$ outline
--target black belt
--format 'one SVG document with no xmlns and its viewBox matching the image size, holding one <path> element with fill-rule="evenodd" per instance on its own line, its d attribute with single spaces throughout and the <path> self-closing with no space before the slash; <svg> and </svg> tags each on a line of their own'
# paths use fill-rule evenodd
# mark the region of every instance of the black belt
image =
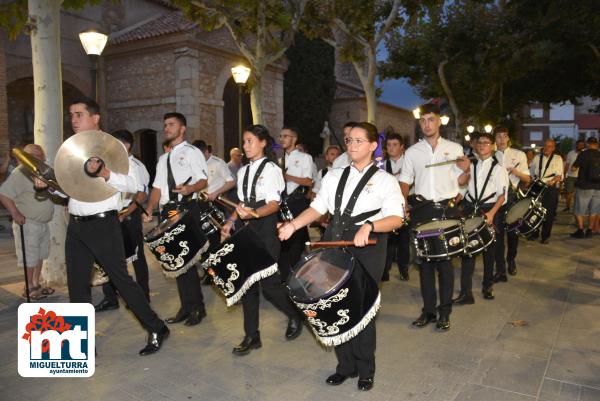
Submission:
<svg viewBox="0 0 600 401">
<path fill-rule="evenodd" d="M 117 214 L 118 214 L 116 210 L 111 210 L 109 211 L 103 212 L 91 215 L 84 216 L 80 216 L 71 214 L 71 216 L 75 221 L 80 222 L 89 221 L 99 219 L 101 219 L 113 216 L 117 216 Z"/>
</svg>

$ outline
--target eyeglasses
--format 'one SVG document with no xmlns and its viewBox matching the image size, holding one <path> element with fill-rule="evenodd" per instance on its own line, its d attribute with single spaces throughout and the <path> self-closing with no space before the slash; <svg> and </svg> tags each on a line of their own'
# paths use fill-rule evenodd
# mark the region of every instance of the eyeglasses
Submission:
<svg viewBox="0 0 600 401">
<path fill-rule="evenodd" d="M 283 138 L 290 137 L 293 135 L 285 134 L 281 134 L 280 133 L 279 138 Z"/>
<path fill-rule="evenodd" d="M 487 141 L 481 142 L 480 143 L 478 140 L 477 145 L 479 145 L 485 146 L 492 145 L 492 142 Z"/>
<path fill-rule="evenodd" d="M 355 143 L 359 146 L 365 143 L 370 141 L 368 139 L 354 138 L 348 137 L 344 139 L 344 143 L 348 146 L 350 146 L 354 143 Z"/>
</svg>

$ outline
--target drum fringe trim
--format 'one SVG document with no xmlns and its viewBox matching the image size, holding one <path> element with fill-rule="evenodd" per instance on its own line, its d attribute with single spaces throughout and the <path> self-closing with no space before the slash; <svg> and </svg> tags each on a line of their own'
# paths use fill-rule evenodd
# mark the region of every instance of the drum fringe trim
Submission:
<svg viewBox="0 0 600 401">
<path fill-rule="evenodd" d="M 262 270 L 251 275 L 245 282 L 240 289 L 232 296 L 226 299 L 226 303 L 228 307 L 232 306 L 239 301 L 251 286 L 255 283 L 261 280 L 274 274 L 278 271 L 278 264 L 274 262 L 274 264 Z"/>
<path fill-rule="evenodd" d="M 342 344 L 350 340 L 359 334 L 371 321 L 375 316 L 380 308 L 381 292 L 379 292 L 377 297 L 373 304 L 369 310 L 361 320 L 350 330 L 342 334 L 336 336 L 328 337 L 323 337 L 316 335 L 319 341 L 326 346 L 337 346 Z"/>
<path fill-rule="evenodd" d="M 163 273 L 165 277 L 170 278 L 175 278 L 185 273 L 199 261 L 202 257 L 204 253 L 208 250 L 209 246 L 209 241 L 206 241 L 205 245 L 201 248 L 191 260 L 181 268 L 174 271 L 167 271 L 163 269 Z"/>
</svg>

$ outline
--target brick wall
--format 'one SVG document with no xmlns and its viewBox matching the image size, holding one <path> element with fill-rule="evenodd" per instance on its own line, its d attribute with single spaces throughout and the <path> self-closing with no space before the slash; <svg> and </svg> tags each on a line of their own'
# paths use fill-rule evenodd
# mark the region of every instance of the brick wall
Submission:
<svg viewBox="0 0 600 401">
<path fill-rule="evenodd" d="M 3 34 L 0 34 L 0 155 L 4 156 L 9 147 L 8 120 L 7 91 L 6 60 L 5 46 L 4 44 L 5 38 Z"/>
</svg>

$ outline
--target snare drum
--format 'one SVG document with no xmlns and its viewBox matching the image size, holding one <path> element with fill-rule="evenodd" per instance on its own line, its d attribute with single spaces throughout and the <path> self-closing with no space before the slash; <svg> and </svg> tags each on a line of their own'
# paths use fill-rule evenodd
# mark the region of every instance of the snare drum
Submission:
<svg viewBox="0 0 600 401">
<path fill-rule="evenodd" d="M 218 209 L 211 203 L 209 203 L 207 208 L 201 212 L 200 217 L 200 227 L 207 237 L 212 234 L 220 232 L 222 226 L 225 222 L 225 216 L 223 212 Z"/>
<path fill-rule="evenodd" d="M 182 210 L 172 216 L 161 221 L 159 225 L 146 234 L 144 240 L 153 254 L 160 263 L 166 277 L 176 277 L 186 272 L 200 259 L 202 255 L 208 248 L 209 244 L 206 236 L 189 210 Z"/>
<path fill-rule="evenodd" d="M 505 217 L 505 223 L 508 231 L 514 231 L 519 235 L 526 238 L 536 231 L 546 218 L 546 210 L 540 203 L 530 198 L 525 198 L 511 205 L 506 212 Z"/>
<path fill-rule="evenodd" d="M 463 229 L 466 240 L 465 254 L 469 256 L 474 256 L 479 254 L 486 250 L 491 245 L 495 239 L 495 231 L 493 226 L 487 224 L 486 220 L 481 216 L 472 216 L 464 221 Z"/>
<path fill-rule="evenodd" d="M 541 200 L 548 188 L 548 186 L 541 180 L 538 179 L 533 181 L 527 190 L 525 196 L 533 199 L 536 201 L 541 202 Z"/>
<path fill-rule="evenodd" d="M 380 305 L 380 294 L 378 286 L 374 280 L 365 270 L 356 257 L 346 250 L 341 248 L 330 248 L 315 251 L 304 257 L 294 268 L 287 282 L 287 286 L 291 299 L 300 310 L 307 316 L 307 320 L 319 341 L 327 346 L 339 345 L 350 340 L 360 333 L 370 322 L 376 314 Z"/>
<path fill-rule="evenodd" d="M 466 245 L 462 227 L 462 221 L 457 219 L 442 219 L 420 224 L 413 228 L 414 242 L 416 248 L 417 256 L 428 261 L 433 261 L 448 260 L 452 257 L 464 253 Z"/>
</svg>

